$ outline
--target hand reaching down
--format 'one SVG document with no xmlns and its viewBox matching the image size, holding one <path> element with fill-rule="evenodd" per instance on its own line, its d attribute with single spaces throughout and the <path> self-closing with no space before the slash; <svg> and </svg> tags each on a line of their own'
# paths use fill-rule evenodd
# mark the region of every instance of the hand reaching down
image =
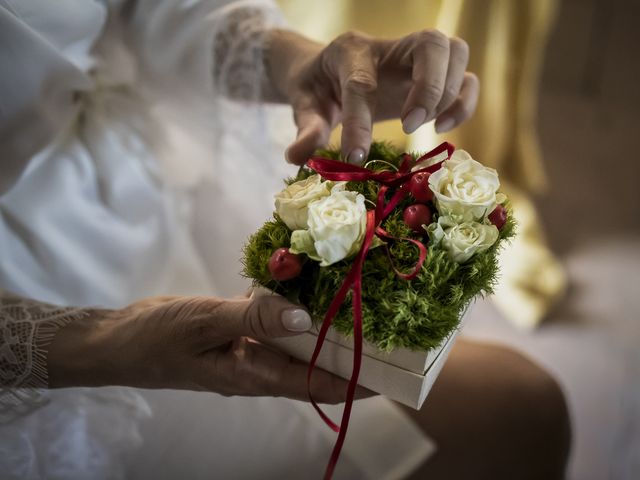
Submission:
<svg viewBox="0 0 640 480">
<path fill-rule="evenodd" d="M 326 145 L 331 131 L 338 123 L 342 123 L 342 155 L 353 163 L 359 163 L 365 158 L 370 146 L 372 122 L 401 117 L 405 133 L 411 133 L 424 123 L 434 120 L 437 132 L 448 131 L 468 119 L 475 110 L 479 91 L 478 77 L 466 70 L 469 54 L 467 43 L 457 37 L 448 37 L 436 30 L 427 30 L 410 34 L 397 40 L 375 39 L 364 34 L 351 32 L 341 35 L 325 47 L 290 32 L 274 30 L 271 35 L 270 61 L 272 81 L 293 108 L 298 131 L 297 139 L 292 143 L 287 152 L 288 161 L 302 165 L 316 148 Z"/>
</svg>

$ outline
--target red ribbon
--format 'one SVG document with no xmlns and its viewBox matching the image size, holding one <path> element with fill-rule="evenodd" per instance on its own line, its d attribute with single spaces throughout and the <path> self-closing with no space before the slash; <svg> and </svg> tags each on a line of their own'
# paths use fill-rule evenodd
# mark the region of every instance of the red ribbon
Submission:
<svg viewBox="0 0 640 480">
<path fill-rule="evenodd" d="M 310 361 L 307 377 L 307 388 L 310 401 L 324 422 L 338 434 L 335 445 L 325 471 L 325 479 L 331 478 L 339 457 L 346 435 L 361 366 L 362 348 L 362 317 L 361 294 L 362 280 L 361 275 L 364 262 L 375 235 L 385 239 L 410 241 L 419 248 L 419 258 L 414 269 L 409 273 L 402 273 L 396 269 L 387 250 L 393 269 L 399 277 L 408 280 L 415 278 L 421 269 L 427 254 L 426 246 L 422 242 L 409 238 L 395 238 L 380 227 L 382 222 L 408 194 L 407 184 L 412 176 L 420 172 L 433 173 L 441 167 L 443 160 L 421 169 L 411 172 L 412 156 L 403 153 L 403 160 L 398 172 L 374 172 L 366 168 L 317 156 L 311 157 L 306 164 L 327 180 L 340 181 L 365 181 L 372 180 L 381 184 L 379 191 L 375 210 L 367 211 L 366 231 L 363 244 L 343 282 L 327 310 L 321 326 L 315 348 Z M 350 290 L 353 290 L 352 301 L 354 329 L 354 356 L 352 373 L 348 384 L 345 404 L 340 426 L 336 425 L 322 410 L 312 397 L 311 390 L 311 377 L 330 326 Z M 415 161 L 415 166 L 445 152 L 448 160 L 454 150 L 454 145 L 445 142 Z M 385 199 L 388 189 L 398 187 L 386 204 Z"/>
</svg>

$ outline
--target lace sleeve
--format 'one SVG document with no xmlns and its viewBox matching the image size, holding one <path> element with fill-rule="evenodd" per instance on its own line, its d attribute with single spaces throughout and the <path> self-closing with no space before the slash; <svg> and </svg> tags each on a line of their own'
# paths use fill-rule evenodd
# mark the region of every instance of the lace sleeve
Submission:
<svg viewBox="0 0 640 480">
<path fill-rule="evenodd" d="M 0 423 L 4 423 L 31 410 L 47 400 L 40 390 L 48 387 L 47 363 L 47 349 L 56 333 L 59 329 L 73 320 L 87 316 L 84 310 L 72 308 L 64 308 L 25 299 L 0 291 Z"/>
<path fill-rule="evenodd" d="M 272 27 L 284 25 L 281 13 L 272 0 L 177 0 L 158 2 L 154 0 L 110 0 L 114 11 L 111 16 L 113 20 L 120 22 L 129 46 L 136 60 L 138 79 L 142 81 L 147 89 L 159 90 L 165 94 L 194 98 L 201 102 L 207 97 L 218 96 L 249 101 L 276 100 L 266 77 L 263 56 L 266 34 Z"/>
<path fill-rule="evenodd" d="M 267 41 L 266 31 L 272 27 L 283 23 L 277 11 L 273 9 L 267 9 L 255 2 L 239 2 L 230 8 L 225 9 L 221 14 L 224 18 L 219 19 L 215 32 L 213 54 L 213 79 L 216 90 L 231 98 L 255 101 L 261 100 L 272 101 L 282 101 L 270 84 L 267 73 L 264 58 L 265 48 Z"/>
</svg>

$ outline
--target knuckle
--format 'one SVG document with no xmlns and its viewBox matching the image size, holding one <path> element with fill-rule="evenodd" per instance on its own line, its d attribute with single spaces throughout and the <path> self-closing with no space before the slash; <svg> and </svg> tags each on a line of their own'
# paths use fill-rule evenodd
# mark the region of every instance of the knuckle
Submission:
<svg viewBox="0 0 640 480">
<path fill-rule="evenodd" d="M 245 381 L 253 376 L 253 357 L 252 350 L 248 347 L 247 340 L 243 339 L 237 342 L 232 348 L 233 362 L 232 360 L 231 378 L 240 381 Z"/>
<path fill-rule="evenodd" d="M 264 325 L 262 319 L 262 308 L 259 307 L 261 303 L 259 299 L 248 303 L 250 304 L 244 309 L 242 321 L 250 335 L 254 337 L 265 336 L 264 331 Z"/>
<path fill-rule="evenodd" d="M 445 49 L 449 49 L 450 41 L 448 37 L 441 32 L 437 30 L 433 29 L 427 29 L 417 33 L 417 39 L 418 43 L 426 45 L 434 48 Z"/>
<path fill-rule="evenodd" d="M 339 36 L 331 43 L 338 47 L 342 48 L 354 45 L 364 45 L 370 43 L 370 38 L 363 33 L 358 31 L 353 30 L 344 33 Z"/>
<path fill-rule="evenodd" d="M 427 106 L 433 106 L 437 105 L 440 101 L 442 97 L 443 93 L 443 87 L 433 83 L 429 83 L 424 86 L 423 93 L 423 98 Z"/>
<path fill-rule="evenodd" d="M 458 97 L 459 93 L 459 89 L 454 85 L 447 85 L 443 91 L 441 103 L 449 105 Z"/>
<path fill-rule="evenodd" d="M 374 93 L 377 88 L 377 81 L 374 74 L 365 70 L 358 69 L 351 72 L 347 77 L 344 84 L 344 88 L 349 92 L 355 94 L 363 94 L 368 95 Z"/>
<path fill-rule="evenodd" d="M 363 123 L 361 119 L 351 118 L 347 118 L 343 120 L 343 129 L 349 131 L 349 134 L 360 137 L 364 137 L 366 138 L 371 135 L 371 128 L 367 125 Z"/>
<path fill-rule="evenodd" d="M 456 54 L 463 56 L 467 58 L 469 54 L 469 47 L 468 43 L 464 40 L 458 37 L 453 37 L 449 39 L 450 49 L 456 52 Z"/>
</svg>

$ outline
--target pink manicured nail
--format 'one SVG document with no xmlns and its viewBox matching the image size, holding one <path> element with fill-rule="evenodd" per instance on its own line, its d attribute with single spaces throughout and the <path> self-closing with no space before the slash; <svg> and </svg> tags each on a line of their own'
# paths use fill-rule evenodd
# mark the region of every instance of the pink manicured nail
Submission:
<svg viewBox="0 0 640 480">
<path fill-rule="evenodd" d="M 305 310 L 297 308 L 298 309 L 289 309 L 284 311 L 282 315 L 282 323 L 287 330 L 294 332 L 303 332 L 309 330 L 312 325 L 311 319 L 309 315 Z"/>
<path fill-rule="evenodd" d="M 449 118 L 445 118 L 437 122 L 436 121 L 435 129 L 436 133 L 439 133 L 446 132 L 452 129 L 455 125 L 455 119 L 450 117 Z"/>
<path fill-rule="evenodd" d="M 365 154 L 364 150 L 360 148 L 356 148 L 348 155 L 347 159 L 349 163 L 358 165 L 362 163 L 364 160 Z"/>
<path fill-rule="evenodd" d="M 423 124 L 427 117 L 427 113 L 425 109 L 421 107 L 417 107 L 419 108 L 415 108 L 408 113 L 402 121 L 403 131 L 408 134 L 412 133 L 416 130 Z"/>
</svg>

